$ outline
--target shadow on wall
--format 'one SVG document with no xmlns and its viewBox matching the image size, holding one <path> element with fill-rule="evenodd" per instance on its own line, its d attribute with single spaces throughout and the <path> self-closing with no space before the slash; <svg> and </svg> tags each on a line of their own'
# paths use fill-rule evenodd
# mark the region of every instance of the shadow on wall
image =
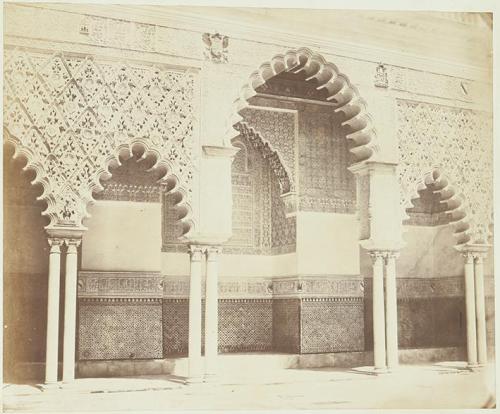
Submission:
<svg viewBox="0 0 500 414">
<path fill-rule="evenodd" d="M 4 190 L 4 234 L 3 313 L 4 317 L 3 372 L 5 382 L 26 382 L 27 379 L 42 380 L 44 376 L 43 363 L 45 359 L 48 259 L 49 247 L 44 229 L 49 222 L 41 213 L 46 207 L 43 202 L 37 201 L 36 197 L 42 193 L 41 185 L 30 185 L 35 176 L 32 170 L 24 171 L 25 161 L 21 159 L 12 160 L 13 152 L 12 148 L 4 146 L 4 175 L 3 180 Z M 60 334 L 60 343 L 62 346 L 62 338 Z"/>
</svg>

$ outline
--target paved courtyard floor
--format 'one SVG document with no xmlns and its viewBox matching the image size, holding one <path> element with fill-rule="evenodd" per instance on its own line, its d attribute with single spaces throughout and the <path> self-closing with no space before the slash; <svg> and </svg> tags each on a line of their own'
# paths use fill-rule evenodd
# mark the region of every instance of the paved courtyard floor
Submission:
<svg viewBox="0 0 500 414">
<path fill-rule="evenodd" d="M 370 374 L 370 369 L 358 371 L 328 368 L 314 369 L 290 369 L 276 370 L 259 375 L 242 373 L 229 376 L 221 375 L 216 383 L 184 385 L 182 379 L 171 376 L 144 376 L 132 378 L 78 379 L 70 386 L 59 389 L 42 391 L 35 385 L 3 384 L 3 408 L 5 412 L 33 413 L 46 412 L 128 412 L 186 410 L 303 410 L 354 408 L 362 409 L 371 408 L 433 408 L 437 409 L 452 408 L 472 408 L 491 407 L 495 405 L 494 393 L 495 385 L 493 364 L 474 373 L 455 363 L 442 363 L 437 365 L 414 366 L 401 366 L 398 372 L 375 376 Z"/>
</svg>

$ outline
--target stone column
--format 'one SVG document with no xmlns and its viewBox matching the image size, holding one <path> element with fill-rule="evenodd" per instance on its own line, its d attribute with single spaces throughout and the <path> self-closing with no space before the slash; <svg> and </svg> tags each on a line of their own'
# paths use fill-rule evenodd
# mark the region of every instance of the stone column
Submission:
<svg viewBox="0 0 500 414">
<path fill-rule="evenodd" d="M 487 343 L 485 311 L 484 282 L 484 274 L 483 255 L 482 253 L 474 254 L 475 295 L 475 303 L 477 330 L 477 343 L 478 361 L 479 365 L 485 365 L 487 362 Z"/>
<path fill-rule="evenodd" d="M 217 247 L 209 247 L 207 250 L 206 287 L 205 308 L 205 381 L 209 382 L 216 376 L 217 372 L 218 342 L 218 257 L 221 250 Z"/>
<path fill-rule="evenodd" d="M 190 248 L 190 255 L 191 259 L 190 266 L 190 285 L 189 308 L 189 329 L 188 352 L 188 361 L 189 369 L 187 382 L 191 383 L 202 382 L 201 338 L 202 322 L 202 308 L 201 301 L 202 297 L 201 284 L 203 249 L 199 246 L 192 245 Z"/>
<path fill-rule="evenodd" d="M 465 288 L 466 321 L 467 329 L 467 346 L 468 364 L 471 368 L 477 366 L 477 357 L 476 334 L 476 319 L 474 279 L 474 273 L 473 254 L 470 252 L 464 252 L 465 262 L 464 268 Z"/>
<path fill-rule="evenodd" d="M 80 243 L 81 239 L 66 239 L 67 249 L 65 275 L 65 290 L 64 313 L 64 331 L 63 354 L 63 382 L 66 383 L 72 382 L 75 378 L 75 359 L 76 337 L 76 319 L 77 297 L 77 248 Z"/>
<path fill-rule="evenodd" d="M 397 252 L 388 252 L 386 256 L 386 267 L 385 271 L 386 275 L 386 284 L 385 288 L 386 300 L 386 336 L 387 358 L 387 365 L 390 370 L 396 368 L 399 364 L 398 351 L 398 330 L 397 307 L 397 294 L 396 277 L 395 260 L 397 256 Z"/>
<path fill-rule="evenodd" d="M 383 253 L 379 251 L 372 251 L 370 254 L 373 264 L 373 279 L 372 283 L 373 295 L 373 335 L 374 357 L 374 364 L 375 370 L 386 370 L 386 355 L 385 332 L 384 300 L 383 259 Z"/>
<path fill-rule="evenodd" d="M 59 306 L 60 284 L 60 268 L 61 252 L 60 247 L 63 243 L 63 239 L 53 238 L 49 238 L 48 242 L 50 246 L 49 261 L 48 291 L 47 314 L 46 358 L 45 365 L 45 385 L 51 385 L 56 384 L 58 379 L 58 343 L 59 321 Z"/>
</svg>

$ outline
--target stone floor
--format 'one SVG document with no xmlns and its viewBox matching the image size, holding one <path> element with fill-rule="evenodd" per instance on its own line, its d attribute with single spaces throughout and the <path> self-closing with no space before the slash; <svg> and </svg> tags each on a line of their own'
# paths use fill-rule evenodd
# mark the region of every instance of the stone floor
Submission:
<svg viewBox="0 0 500 414">
<path fill-rule="evenodd" d="M 369 369 L 355 371 L 328 368 L 314 369 L 296 369 L 278 370 L 257 376 L 252 373 L 218 377 L 218 383 L 185 385 L 181 378 L 172 376 L 157 376 L 128 378 L 79 379 L 73 384 L 60 389 L 42 391 L 34 385 L 3 384 L 3 407 L 5 412 L 33 413 L 44 412 L 121 412 L 158 411 L 192 409 L 217 410 L 257 409 L 264 410 L 280 409 L 293 410 L 308 409 L 306 410 L 349 408 L 476 408 L 494 406 L 494 365 L 472 372 L 455 362 L 417 366 L 401 366 L 398 372 L 374 376 Z"/>
</svg>

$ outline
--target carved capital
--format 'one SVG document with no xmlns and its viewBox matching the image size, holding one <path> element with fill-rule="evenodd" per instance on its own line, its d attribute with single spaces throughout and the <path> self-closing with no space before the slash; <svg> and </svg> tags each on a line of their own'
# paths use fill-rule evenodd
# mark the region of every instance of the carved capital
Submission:
<svg viewBox="0 0 500 414">
<path fill-rule="evenodd" d="M 382 264 L 382 260 L 383 260 L 385 256 L 385 252 L 383 251 L 379 251 L 373 250 L 375 251 L 370 251 L 369 254 L 372 260 L 372 264 L 374 265 L 378 264 Z"/>
<path fill-rule="evenodd" d="M 206 248 L 207 261 L 218 261 L 218 257 L 221 251 L 221 247 L 219 246 L 210 246 Z"/>
<path fill-rule="evenodd" d="M 395 260 L 399 257 L 400 253 L 399 251 L 386 251 L 385 254 L 385 264 L 388 265 L 390 261 L 394 261 Z"/>
<path fill-rule="evenodd" d="M 478 252 L 474 252 L 472 253 L 474 260 L 474 262 L 477 264 L 483 264 L 486 257 L 486 253 Z"/>
<path fill-rule="evenodd" d="M 189 245 L 189 250 L 191 261 L 192 262 L 201 262 L 203 258 L 203 254 L 204 254 L 206 248 L 204 246 L 196 245 Z"/>
<path fill-rule="evenodd" d="M 60 248 L 63 245 L 64 241 L 63 239 L 57 238 L 48 238 L 48 243 L 50 246 L 50 253 L 56 253 L 60 254 L 61 251 Z"/>
<path fill-rule="evenodd" d="M 68 239 L 64 239 L 64 242 L 67 246 L 67 254 L 76 254 L 77 252 L 77 248 L 81 243 L 81 239 L 71 238 L 66 238 Z"/>
<path fill-rule="evenodd" d="M 470 251 L 463 251 L 462 254 L 463 258 L 464 256 L 465 264 L 472 264 L 474 261 L 474 253 Z"/>
</svg>

